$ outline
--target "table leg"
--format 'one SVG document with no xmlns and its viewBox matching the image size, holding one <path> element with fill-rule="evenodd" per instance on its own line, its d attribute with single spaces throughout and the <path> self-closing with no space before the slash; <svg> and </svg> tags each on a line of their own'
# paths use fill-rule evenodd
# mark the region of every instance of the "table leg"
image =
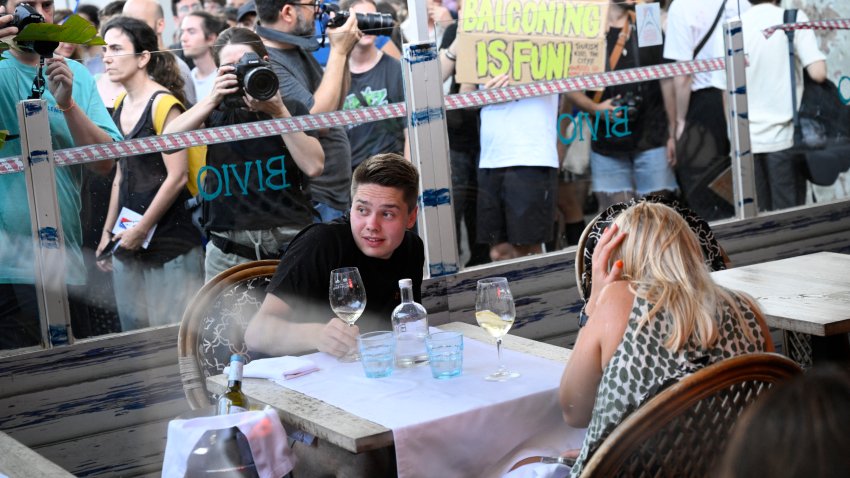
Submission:
<svg viewBox="0 0 850 478">
<path fill-rule="evenodd" d="M 335 478 L 362 477 L 366 478 L 397 476 L 394 446 L 355 454 L 318 438 L 311 446 L 300 442 L 294 442 L 293 448 L 297 461 L 292 473 L 292 478 Z"/>
</svg>

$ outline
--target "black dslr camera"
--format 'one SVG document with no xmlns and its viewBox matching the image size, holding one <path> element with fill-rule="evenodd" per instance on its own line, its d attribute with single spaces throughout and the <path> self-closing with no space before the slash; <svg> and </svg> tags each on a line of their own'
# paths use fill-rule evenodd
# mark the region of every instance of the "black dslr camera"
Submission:
<svg viewBox="0 0 850 478">
<path fill-rule="evenodd" d="M 44 17 L 35 10 L 31 5 L 21 3 L 15 8 L 11 22 L 8 26 L 17 27 L 20 33 L 28 24 L 45 23 Z M 54 51 L 60 43 L 51 41 L 25 41 L 16 43 L 22 50 L 37 53 L 43 57 L 51 57 Z"/>
<path fill-rule="evenodd" d="M 615 107 L 625 107 L 626 109 L 627 117 L 629 122 L 633 122 L 637 120 L 638 116 L 638 112 L 643 100 L 642 96 L 636 94 L 632 91 L 628 91 L 623 96 L 612 98 L 611 105 Z"/>
<path fill-rule="evenodd" d="M 247 52 L 233 65 L 237 79 L 239 91 L 225 97 L 222 104 L 228 108 L 242 108 L 246 106 L 242 98 L 246 93 L 255 99 L 263 101 L 273 98 L 279 89 L 279 79 L 267 62 L 254 52 Z"/>
<path fill-rule="evenodd" d="M 357 23 L 359 30 L 368 35 L 385 36 L 391 36 L 395 25 L 392 15 L 381 13 L 356 13 Z M 340 11 L 338 4 L 321 4 L 322 14 L 327 14 L 327 22 L 324 24 L 325 28 L 336 28 L 342 26 L 348 19 L 351 14 L 347 11 Z"/>
</svg>

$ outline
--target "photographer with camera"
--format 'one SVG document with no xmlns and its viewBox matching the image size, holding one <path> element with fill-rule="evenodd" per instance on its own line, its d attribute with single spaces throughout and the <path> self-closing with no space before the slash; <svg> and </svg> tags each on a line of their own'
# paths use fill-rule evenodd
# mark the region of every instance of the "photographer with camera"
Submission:
<svg viewBox="0 0 850 478">
<path fill-rule="evenodd" d="M 311 224 L 316 213 L 309 202 L 306 176 L 315 177 L 322 173 L 325 157 L 318 139 L 303 132 L 208 145 L 206 175 L 199 189 L 203 198 L 203 223 L 210 237 L 206 252 L 205 267 L 207 280 L 230 267 L 247 261 L 279 257 L 279 251 L 303 228 Z M 281 100 L 277 77 L 267 64 L 268 53 L 257 35 L 246 28 L 233 27 L 221 33 L 213 46 L 213 54 L 219 69 L 211 94 L 166 126 L 164 133 L 191 131 L 200 127 L 214 127 L 308 114 L 307 106 L 289 99 Z"/>
<path fill-rule="evenodd" d="M 337 28 L 327 28 L 327 34 L 331 47 L 327 64 L 324 72 L 311 53 L 319 47 L 314 37 L 316 16 L 324 10 L 321 0 L 255 0 L 257 12 L 260 23 L 255 29 L 268 51 L 272 68 L 280 80 L 280 92 L 283 97 L 302 103 L 308 107 L 311 114 L 336 111 L 341 109 L 349 85 L 348 56 L 361 37 L 356 16 L 352 14 L 343 25 Z M 334 127 L 320 132 L 319 139 L 325 155 L 325 166 L 323 174 L 310 182 L 310 189 L 314 206 L 321 216 L 321 221 L 326 222 L 342 216 L 350 203 L 351 161 L 351 152 L 348 138 L 343 127 Z"/>
<path fill-rule="evenodd" d="M 590 163 L 592 175 L 592 188 L 602 210 L 616 203 L 651 194 L 673 195 L 678 189 L 673 167 L 676 163 L 675 146 L 675 103 L 672 79 L 665 79 L 608 87 L 602 91 L 586 94 L 579 92 L 568 94 L 570 100 L 580 109 L 589 114 L 577 116 L 576 123 L 587 121 L 587 125 L 575 125 L 585 128 L 583 141 L 591 141 L 587 128 L 595 130 L 591 144 Z M 663 63 L 663 45 L 639 47 L 635 17 L 634 4 L 626 0 L 616 0 L 609 6 L 608 19 L 606 71 L 620 70 Z M 628 134 L 608 134 L 607 123 L 615 131 L 620 130 L 614 126 L 627 120 Z"/>
<path fill-rule="evenodd" d="M 3 52 L 0 62 L 0 113 L 2 128 L 10 132 L 0 150 L 0 158 L 21 155 L 20 129 L 16 109 L 18 102 L 30 97 L 40 61 L 43 56 L 45 67 L 43 73 L 46 86 L 40 97 L 46 101 L 53 150 L 114 141 L 121 138 L 97 93 L 94 80 L 83 65 L 53 56 L 52 52 L 56 45 L 40 45 L 36 43 L 12 46 L 9 51 Z M 40 335 L 35 287 L 33 247 L 26 187 L 23 173 L 0 175 L 0 288 L 0 349 L 39 344 Z M 65 271 L 67 285 L 85 285 L 85 271 L 81 249 L 82 237 L 80 219 L 80 187 L 84 167 L 100 174 L 107 174 L 113 166 L 112 160 L 55 168 L 57 197 L 63 226 L 66 257 Z M 0 0 L 0 38 L 16 34 L 22 18 L 33 23 L 53 23 L 53 0 Z M 19 11 L 13 16 L 5 13 L 14 9 Z"/>
</svg>

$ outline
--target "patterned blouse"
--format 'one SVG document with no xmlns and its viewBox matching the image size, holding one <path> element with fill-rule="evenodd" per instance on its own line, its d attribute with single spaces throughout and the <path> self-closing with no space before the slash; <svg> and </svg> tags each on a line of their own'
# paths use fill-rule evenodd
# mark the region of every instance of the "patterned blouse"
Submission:
<svg viewBox="0 0 850 478">
<path fill-rule="evenodd" d="M 666 311 L 659 312 L 642 327 L 638 328 L 638 321 L 653 307 L 644 299 L 636 297 L 623 339 L 603 373 L 591 419 L 580 455 L 571 470 L 571 477 L 579 477 L 586 462 L 599 447 L 607 436 L 635 409 L 666 386 L 705 366 L 727 358 L 743 354 L 765 351 L 766 342 L 755 315 L 747 303 L 735 295 L 739 308 L 744 311 L 747 326 L 756 340 L 754 344 L 749 342 L 727 304 L 720 320 L 718 341 L 709 349 L 698 347 L 692 338 L 681 351 L 672 352 L 663 345 L 672 327 L 672 319 Z"/>
</svg>

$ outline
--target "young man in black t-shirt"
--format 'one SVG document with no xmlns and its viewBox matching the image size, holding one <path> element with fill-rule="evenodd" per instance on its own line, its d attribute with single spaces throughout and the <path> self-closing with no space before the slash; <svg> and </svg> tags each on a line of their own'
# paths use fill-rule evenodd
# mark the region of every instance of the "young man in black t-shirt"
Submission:
<svg viewBox="0 0 850 478">
<path fill-rule="evenodd" d="M 397 280 L 404 278 L 413 279 L 415 300 L 420 301 L 425 249 L 420 238 L 409 230 L 415 223 L 417 214 L 418 174 L 414 167 L 396 153 L 372 156 L 355 169 L 352 179 L 352 204 L 349 215 L 331 223 L 313 225 L 302 231 L 292 242 L 283 256 L 260 309 L 245 331 L 245 342 L 250 350 L 272 355 L 300 354 L 317 350 L 340 357 L 356 346 L 356 338 L 360 332 L 391 328 L 390 313 L 400 303 Z M 357 266 L 364 282 L 367 295 L 366 311 L 352 328 L 333 316 L 328 300 L 329 277 L 332 269 Z"/>
</svg>

